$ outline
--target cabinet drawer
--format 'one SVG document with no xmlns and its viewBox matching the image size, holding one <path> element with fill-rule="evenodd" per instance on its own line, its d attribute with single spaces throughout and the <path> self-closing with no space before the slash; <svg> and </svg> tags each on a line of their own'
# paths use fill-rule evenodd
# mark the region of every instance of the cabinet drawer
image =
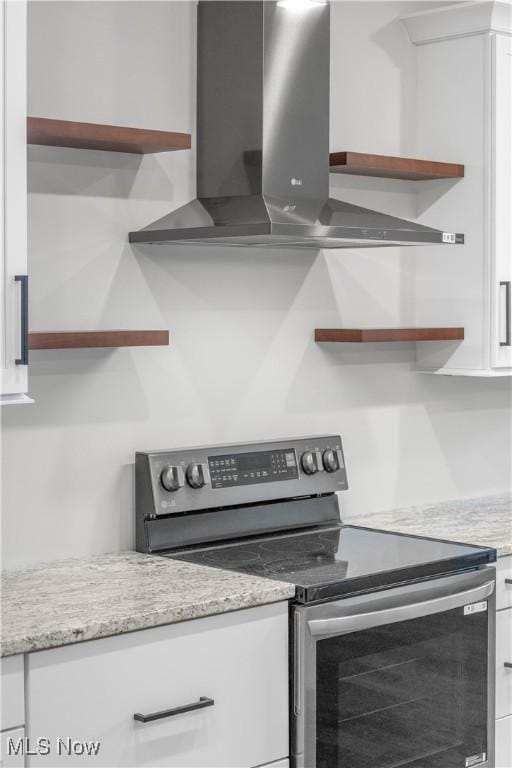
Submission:
<svg viewBox="0 0 512 768">
<path fill-rule="evenodd" d="M 510 716 L 496 720 L 495 741 L 495 768 L 511 768 L 512 764 L 512 716 Z"/>
<path fill-rule="evenodd" d="M 496 620 L 496 717 L 499 718 L 512 714 L 512 667 L 505 667 L 505 663 L 512 663 L 512 609 L 507 609 L 497 613 Z"/>
<path fill-rule="evenodd" d="M 509 607 L 512 607 L 512 556 L 506 556 L 508 557 L 498 558 L 497 563 L 496 606 L 497 610 Z"/>
<path fill-rule="evenodd" d="M 1 712 L 0 719 L 1 726 L 0 730 L 15 728 L 24 725 L 24 662 L 23 655 L 16 655 L 16 656 L 1 658 L 0 663 L 1 686 L 0 707 Z"/>
<path fill-rule="evenodd" d="M 0 734 L 1 739 L 0 744 L 0 768 L 24 768 L 25 764 L 24 753 L 24 746 L 23 741 L 25 733 L 24 727 L 5 731 Z"/>
<path fill-rule="evenodd" d="M 288 754 L 288 603 L 279 603 L 238 612 L 191 621 L 31 654 L 28 658 L 28 694 L 31 743 L 42 735 L 51 739 L 52 755 L 31 757 L 30 766 L 86 765 L 91 766 L 164 766 L 168 768 L 246 768 L 282 759 Z M 202 696 L 213 699 L 214 705 L 147 722 L 134 721 L 134 712 L 147 715 L 198 702 Z M 100 742 L 97 757 L 68 753 L 67 742 L 63 746 L 58 740 L 61 736 L 77 741 Z"/>
</svg>

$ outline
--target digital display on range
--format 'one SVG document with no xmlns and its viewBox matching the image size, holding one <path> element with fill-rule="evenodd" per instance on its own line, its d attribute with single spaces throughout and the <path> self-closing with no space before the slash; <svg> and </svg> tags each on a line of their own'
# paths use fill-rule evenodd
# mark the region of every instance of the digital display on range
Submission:
<svg viewBox="0 0 512 768">
<path fill-rule="evenodd" d="M 291 448 L 280 450 L 231 454 L 209 457 L 208 462 L 211 479 L 211 485 L 213 489 L 294 479 L 298 478 L 298 471 L 295 450 Z"/>
<path fill-rule="evenodd" d="M 258 453 L 241 454 L 236 457 L 236 463 L 239 471 L 264 470 L 269 470 L 271 465 L 271 458 L 269 453 Z"/>
</svg>

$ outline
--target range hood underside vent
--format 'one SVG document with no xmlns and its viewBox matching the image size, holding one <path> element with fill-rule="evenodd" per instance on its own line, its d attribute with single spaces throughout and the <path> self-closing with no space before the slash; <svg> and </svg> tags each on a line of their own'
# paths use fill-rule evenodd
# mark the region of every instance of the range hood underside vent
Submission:
<svg viewBox="0 0 512 768">
<path fill-rule="evenodd" d="M 209 244 L 217 246 L 324 249 L 419 245 L 452 242 L 463 243 L 463 236 L 451 234 L 330 198 L 325 203 L 303 200 L 292 206 L 276 200 L 268 200 L 260 195 L 232 198 L 211 198 L 192 201 L 140 231 L 130 233 L 130 242 L 160 245 L 171 244 Z"/>
</svg>

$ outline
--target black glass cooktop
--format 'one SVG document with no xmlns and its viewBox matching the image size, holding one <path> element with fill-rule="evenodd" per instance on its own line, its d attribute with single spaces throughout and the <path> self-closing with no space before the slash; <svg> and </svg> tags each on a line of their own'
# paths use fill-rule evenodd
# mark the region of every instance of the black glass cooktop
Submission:
<svg viewBox="0 0 512 768">
<path fill-rule="evenodd" d="M 496 553 L 494 549 L 351 526 L 336 525 L 303 532 L 296 532 L 210 547 L 166 556 L 190 562 L 288 582 L 296 584 L 296 600 L 305 603 L 381 588 L 490 563 L 496 561 Z"/>
</svg>

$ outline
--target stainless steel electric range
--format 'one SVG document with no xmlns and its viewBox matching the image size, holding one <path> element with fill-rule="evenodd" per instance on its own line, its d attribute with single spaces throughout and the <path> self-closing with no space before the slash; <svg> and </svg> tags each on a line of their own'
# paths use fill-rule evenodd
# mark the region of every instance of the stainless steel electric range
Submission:
<svg viewBox="0 0 512 768">
<path fill-rule="evenodd" d="M 341 523 L 337 492 L 348 488 L 341 437 L 329 435 L 257 443 L 136 453 L 136 534 L 138 551 L 290 582 L 296 585 L 296 596 L 290 608 L 291 629 L 290 746 L 292 768 L 468 768 L 493 765 L 494 675 L 495 549 L 403 535 L 347 525 Z"/>
</svg>

